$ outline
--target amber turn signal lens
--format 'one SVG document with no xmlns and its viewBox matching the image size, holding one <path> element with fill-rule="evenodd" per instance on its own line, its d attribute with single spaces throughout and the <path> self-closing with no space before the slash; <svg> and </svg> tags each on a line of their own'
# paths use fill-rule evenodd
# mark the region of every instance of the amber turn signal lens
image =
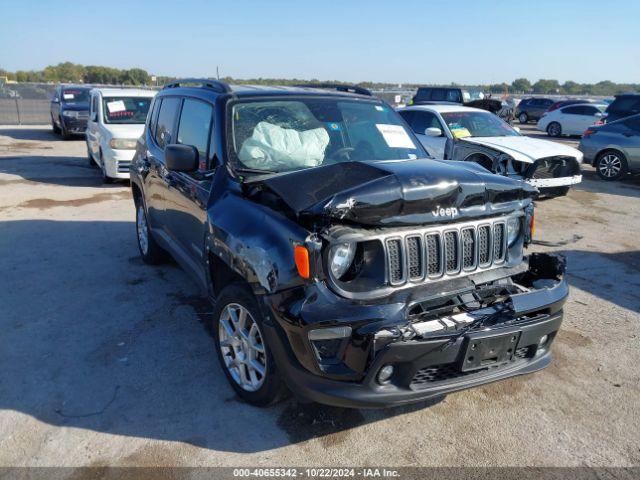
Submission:
<svg viewBox="0 0 640 480">
<path fill-rule="evenodd" d="M 530 235 L 532 240 L 535 234 L 535 215 L 533 212 L 531 216 L 530 227 Z"/>
<path fill-rule="evenodd" d="M 310 277 L 310 272 L 309 255 L 308 251 L 305 247 L 301 246 L 295 246 L 294 251 L 295 262 L 298 272 L 301 277 L 306 279 Z"/>
</svg>

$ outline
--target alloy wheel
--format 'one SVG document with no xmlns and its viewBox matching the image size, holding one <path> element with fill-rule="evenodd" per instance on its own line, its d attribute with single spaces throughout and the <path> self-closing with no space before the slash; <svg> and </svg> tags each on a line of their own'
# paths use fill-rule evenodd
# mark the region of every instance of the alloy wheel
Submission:
<svg viewBox="0 0 640 480">
<path fill-rule="evenodd" d="M 219 346 L 225 366 L 233 379 L 242 389 L 251 392 L 257 391 L 264 384 L 266 373 L 266 354 L 261 332 L 258 325 L 249 311 L 240 304 L 230 303 L 222 310 L 219 320 L 218 335 Z"/>
<path fill-rule="evenodd" d="M 144 256 L 148 253 L 149 245 L 148 226 L 143 206 L 139 204 L 136 222 L 138 240 L 140 248 Z"/>
<path fill-rule="evenodd" d="M 620 173 L 622 169 L 622 161 L 617 155 L 613 154 L 607 154 L 601 158 L 599 163 L 598 168 L 600 172 L 604 177 L 611 178 L 617 177 Z"/>
<path fill-rule="evenodd" d="M 549 135 L 553 137 L 559 137 L 561 132 L 560 125 L 554 122 L 549 125 L 548 130 Z"/>
</svg>

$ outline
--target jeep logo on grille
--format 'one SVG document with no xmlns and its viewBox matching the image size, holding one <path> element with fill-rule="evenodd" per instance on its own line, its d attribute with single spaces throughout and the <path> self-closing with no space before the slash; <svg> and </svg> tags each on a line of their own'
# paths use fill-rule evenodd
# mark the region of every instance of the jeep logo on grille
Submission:
<svg viewBox="0 0 640 480">
<path fill-rule="evenodd" d="M 455 207 L 446 208 L 442 208 L 438 205 L 435 210 L 431 211 L 434 217 L 438 217 L 442 216 L 445 217 L 450 217 L 452 218 L 457 216 L 458 214 L 458 209 Z"/>
</svg>

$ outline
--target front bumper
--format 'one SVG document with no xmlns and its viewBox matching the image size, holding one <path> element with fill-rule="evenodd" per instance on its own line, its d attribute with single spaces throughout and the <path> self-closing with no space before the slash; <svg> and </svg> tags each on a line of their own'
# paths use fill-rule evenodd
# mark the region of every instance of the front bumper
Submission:
<svg viewBox="0 0 640 480">
<path fill-rule="evenodd" d="M 80 118 L 68 117 L 62 114 L 62 122 L 66 131 L 73 134 L 84 134 L 86 131 L 88 120 L 88 118 Z"/>
<path fill-rule="evenodd" d="M 102 150 L 102 157 L 106 173 L 110 178 L 125 179 L 130 179 L 130 169 L 131 163 L 135 154 L 135 150 L 118 150 L 110 148 L 108 145 L 103 145 Z"/>
<path fill-rule="evenodd" d="M 582 175 L 575 175 L 571 176 L 552 178 L 527 179 L 526 182 L 540 189 L 567 186 L 575 185 L 582 181 Z"/>
<path fill-rule="evenodd" d="M 523 275 L 533 282 L 542 280 L 546 286 L 511 296 L 510 301 L 512 314 L 507 320 L 491 326 L 459 333 L 408 337 L 406 312 L 413 299 L 409 298 L 384 304 L 368 304 L 330 298 L 331 293 L 319 287 L 308 295 L 290 303 L 281 297 L 265 297 L 266 318 L 265 335 L 279 370 L 292 391 L 304 399 L 337 406 L 359 408 L 392 406 L 415 402 L 514 376 L 533 372 L 547 366 L 551 360 L 550 348 L 562 322 L 562 307 L 568 295 L 568 287 L 564 278 L 544 279 L 546 273 L 540 267 L 543 261 Z M 339 363 L 324 365 L 318 363 L 307 336 L 308 330 L 319 326 L 348 325 L 354 330 L 343 352 Z M 462 371 L 470 343 L 479 337 L 515 338 L 508 355 L 495 361 L 486 361 L 470 370 Z M 380 384 L 376 377 L 384 365 L 393 365 L 394 373 L 388 383 Z M 394 338 L 378 338 L 380 333 L 394 330 L 401 333 Z M 546 334 L 547 340 L 540 346 L 540 341 Z"/>
</svg>

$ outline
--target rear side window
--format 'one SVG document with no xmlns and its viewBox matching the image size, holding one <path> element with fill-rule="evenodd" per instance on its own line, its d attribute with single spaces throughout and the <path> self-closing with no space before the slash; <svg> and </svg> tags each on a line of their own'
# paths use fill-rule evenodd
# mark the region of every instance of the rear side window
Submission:
<svg viewBox="0 0 640 480">
<path fill-rule="evenodd" d="M 415 96 L 415 101 L 428 101 L 430 98 L 431 92 L 431 88 L 419 88 Z"/>
<path fill-rule="evenodd" d="M 200 162 L 200 168 L 206 168 L 207 148 L 209 141 L 209 135 L 211 126 L 213 109 L 208 103 L 192 99 L 185 99 L 182 109 L 178 128 L 177 143 L 194 146 L 198 150 Z"/>
<path fill-rule="evenodd" d="M 412 119 L 410 125 L 413 131 L 418 134 L 425 134 L 425 130 L 428 128 L 437 128 L 441 129 L 440 123 L 434 114 L 430 112 L 422 111 L 415 111 Z"/>
<path fill-rule="evenodd" d="M 640 108 L 640 96 L 637 97 L 633 96 L 629 96 L 627 97 L 620 97 L 616 98 L 612 104 L 608 108 L 608 112 L 624 112 Z"/>
<path fill-rule="evenodd" d="M 161 102 L 159 99 L 153 102 L 152 110 L 150 111 L 148 125 L 149 132 L 154 135 L 156 128 L 157 122 L 158 112 Z"/>
<path fill-rule="evenodd" d="M 446 91 L 446 101 L 460 103 L 462 102 L 461 94 L 459 90 L 455 89 L 450 89 Z"/>
<path fill-rule="evenodd" d="M 561 109 L 562 113 L 567 114 L 579 115 L 583 114 L 582 111 L 582 107 L 576 106 L 572 106 Z"/>
<path fill-rule="evenodd" d="M 180 99 L 176 97 L 164 97 L 162 101 L 159 112 L 158 117 L 155 135 L 155 142 L 162 148 L 171 143 L 174 136 L 175 120 L 178 108 L 180 103 Z"/>
<path fill-rule="evenodd" d="M 446 99 L 446 91 L 443 89 L 433 89 L 431 96 L 431 100 L 438 101 L 445 101 Z"/>
</svg>

